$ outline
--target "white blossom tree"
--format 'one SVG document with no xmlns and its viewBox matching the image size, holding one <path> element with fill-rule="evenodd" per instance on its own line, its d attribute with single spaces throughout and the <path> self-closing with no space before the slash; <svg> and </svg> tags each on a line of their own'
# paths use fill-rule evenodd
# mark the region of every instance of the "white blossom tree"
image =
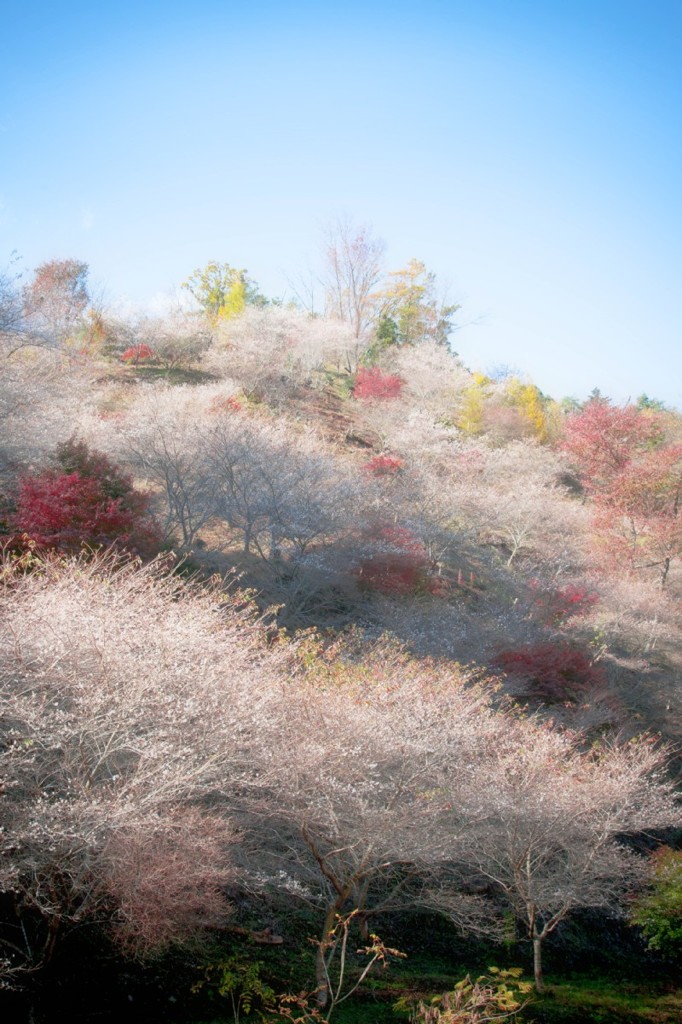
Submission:
<svg viewBox="0 0 682 1024">
<path fill-rule="evenodd" d="M 147 344 L 153 353 L 155 360 L 167 369 L 190 366 L 200 361 L 211 345 L 211 333 L 200 315 L 176 307 L 164 316 L 144 317 L 135 325 L 135 344 Z"/>
</svg>

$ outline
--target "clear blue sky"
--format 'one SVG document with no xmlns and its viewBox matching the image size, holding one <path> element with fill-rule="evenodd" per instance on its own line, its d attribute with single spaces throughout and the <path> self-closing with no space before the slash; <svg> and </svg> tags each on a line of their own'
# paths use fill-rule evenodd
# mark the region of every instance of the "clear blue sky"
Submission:
<svg viewBox="0 0 682 1024">
<path fill-rule="evenodd" d="M 452 339 L 468 366 L 486 369 L 502 362 L 520 368 L 550 395 L 583 397 L 596 385 L 619 402 L 644 392 L 682 408 L 682 0 L 475 0 L 260 2 L 252 8 L 232 2 L 34 3 L 6 6 L 0 32 L 0 265 L 17 249 L 27 271 L 49 257 L 84 259 L 109 296 L 144 302 L 175 287 L 197 266 L 215 258 L 245 267 L 269 295 L 292 294 L 287 282 L 317 261 L 322 225 L 344 212 L 387 240 L 389 267 L 398 268 L 413 256 L 424 260 L 462 305 L 463 327 Z"/>
</svg>

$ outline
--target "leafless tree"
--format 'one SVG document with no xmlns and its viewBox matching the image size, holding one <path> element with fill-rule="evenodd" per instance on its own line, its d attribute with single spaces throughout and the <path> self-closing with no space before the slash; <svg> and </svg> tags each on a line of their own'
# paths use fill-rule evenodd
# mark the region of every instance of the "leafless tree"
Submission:
<svg viewBox="0 0 682 1024">
<path fill-rule="evenodd" d="M 373 237 L 371 228 L 364 226 L 354 226 L 348 218 L 340 218 L 325 230 L 325 272 L 326 310 L 328 315 L 350 323 L 356 340 L 363 337 L 374 317 L 375 307 L 373 292 L 382 275 L 385 246 L 383 240 Z"/>
<path fill-rule="evenodd" d="M 292 438 L 273 428 L 235 421 L 234 417 L 227 416 L 219 419 L 206 437 L 207 456 L 216 488 L 216 515 L 242 534 L 245 553 L 253 550 L 265 559 L 279 558 L 287 547 L 298 557 L 304 555 L 311 544 L 337 532 L 341 525 L 347 522 L 356 490 L 326 453 L 317 450 L 314 438 Z"/>
<path fill-rule="evenodd" d="M 176 389 L 172 392 L 155 390 L 144 396 L 120 427 L 121 447 L 139 475 L 160 488 L 162 515 L 166 538 L 180 544 L 180 550 L 184 552 L 191 549 L 198 534 L 216 514 L 218 482 L 213 473 L 206 446 L 207 430 L 205 421 L 206 411 L 199 402 L 191 400 L 196 396 Z"/>
</svg>

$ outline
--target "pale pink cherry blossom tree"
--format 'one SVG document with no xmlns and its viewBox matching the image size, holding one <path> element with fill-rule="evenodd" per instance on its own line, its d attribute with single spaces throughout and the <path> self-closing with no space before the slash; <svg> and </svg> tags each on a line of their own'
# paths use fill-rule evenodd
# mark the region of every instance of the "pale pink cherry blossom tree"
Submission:
<svg viewBox="0 0 682 1024">
<path fill-rule="evenodd" d="M 370 914 L 433 902 L 429 881 L 444 860 L 454 860 L 462 836 L 474 820 L 462 800 L 472 772 L 504 720 L 493 715 L 484 695 L 468 688 L 457 673 L 388 656 L 353 671 L 350 665 L 345 677 L 319 678 L 289 694 L 277 735 L 271 737 L 267 765 L 278 785 L 254 810 L 255 824 L 250 844 L 266 858 L 262 870 L 273 882 L 315 906 L 323 917 L 315 971 L 319 1006 L 325 1006 L 328 993 L 328 969 L 323 957 L 338 916 L 355 910 L 364 923 Z M 463 892 L 450 901 L 450 910 L 464 928 L 490 926 L 492 917 L 483 901 Z"/>
<path fill-rule="evenodd" d="M 213 347 L 206 361 L 207 368 L 218 374 L 227 376 L 238 382 L 245 396 L 255 400 L 260 398 L 277 405 L 303 385 L 324 386 L 325 379 L 321 372 L 327 367 L 339 367 L 349 359 L 348 353 L 356 348 L 357 342 L 348 324 L 329 318 L 313 317 L 299 310 L 286 307 L 261 309 L 248 307 L 239 316 L 220 323 L 215 329 Z"/>
<path fill-rule="evenodd" d="M 452 421 L 462 394 L 469 382 L 471 375 L 462 365 L 459 359 L 444 346 L 433 341 L 426 341 L 417 346 L 401 346 L 388 353 L 383 360 L 391 371 L 399 375 L 405 382 L 405 396 L 409 398 L 412 410 L 426 411 L 435 421 L 445 422 Z"/>
<path fill-rule="evenodd" d="M 16 907 L 18 932 L 6 955 L 12 970 L 36 969 L 49 958 L 62 931 L 76 923 L 107 921 L 127 949 L 149 950 L 224 921 L 229 910 L 223 895 L 225 885 L 234 879 L 233 857 L 234 831 L 228 808 L 214 806 L 211 794 L 245 785 L 258 762 L 259 721 L 280 701 L 279 690 L 268 682 L 279 678 L 278 662 L 287 655 L 283 648 L 264 656 L 261 634 L 244 611 L 229 611 L 230 595 L 189 588 L 151 568 L 102 560 L 65 562 L 48 558 L 23 576 L 20 562 L 4 566 L 0 593 L 3 813 L 1 887 Z"/>
<path fill-rule="evenodd" d="M 582 752 L 572 735 L 548 728 L 537 730 L 532 743 L 524 742 L 513 727 L 490 748 L 488 760 L 480 763 L 475 781 L 482 803 L 485 820 L 466 837 L 471 842 L 463 857 L 501 894 L 522 924 L 533 946 L 536 989 L 543 990 L 542 943 L 573 910 L 587 907 L 613 911 L 624 897 L 646 877 L 646 861 L 621 843 L 624 835 L 679 826 L 682 816 L 672 781 L 664 777 L 665 750 L 658 750 L 650 737 Z"/>
</svg>

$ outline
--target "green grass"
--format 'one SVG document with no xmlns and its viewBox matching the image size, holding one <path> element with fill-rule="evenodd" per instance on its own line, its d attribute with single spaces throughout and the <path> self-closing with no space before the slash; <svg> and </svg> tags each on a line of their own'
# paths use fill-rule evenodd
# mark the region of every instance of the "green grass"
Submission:
<svg viewBox="0 0 682 1024">
<path fill-rule="evenodd" d="M 160 380 L 172 385 L 195 384 L 200 384 L 214 382 L 218 379 L 215 375 L 199 370 L 179 367 L 167 368 L 145 365 L 131 367 L 131 376 L 143 381 L 153 381 Z"/>
<path fill-rule="evenodd" d="M 547 993 L 542 997 L 535 995 L 522 1014 L 523 1024 L 679 1024 L 682 1019 L 682 989 L 672 992 L 642 982 L 638 983 L 580 977 L 569 979 L 555 979 L 549 984 Z M 405 1024 L 406 1018 L 393 1010 L 394 999 L 386 1000 L 387 991 L 380 997 L 377 991 L 375 999 L 356 999 L 339 1007 L 332 1019 L 333 1024 Z"/>
<path fill-rule="evenodd" d="M 547 993 L 541 997 L 537 996 L 526 1014 L 529 1024 L 612 1024 L 678 1024 L 682 1019 L 682 990 L 668 991 L 665 985 L 642 981 L 627 981 L 610 978 L 597 978 L 577 975 L 572 977 L 548 978 Z"/>
<path fill-rule="evenodd" d="M 353 377 L 347 370 L 336 370 L 328 368 L 324 372 L 324 377 L 328 390 L 337 397 L 346 400 L 352 393 Z"/>
<path fill-rule="evenodd" d="M 575 976 L 567 979 L 551 979 L 548 983 L 548 992 L 541 997 L 536 995 L 522 1014 L 522 1024 L 678 1024 L 682 1019 L 682 990 L 665 991 L 663 987 L 650 984 Z M 416 979 L 403 979 L 395 985 L 375 986 L 373 990 L 340 1005 L 332 1016 L 332 1024 L 406 1024 L 406 1016 L 393 1010 L 393 1005 L 400 994 L 411 989 Z M 421 978 L 415 988 L 422 994 L 443 991 L 442 986 L 431 987 L 427 978 Z M 210 1024 L 227 1024 L 231 1017 L 215 1017 Z"/>
<path fill-rule="evenodd" d="M 522 1013 L 522 1024 L 679 1024 L 682 1020 L 682 989 L 672 991 L 663 983 L 654 983 L 646 981 L 625 981 L 610 977 L 600 978 L 576 974 L 569 977 L 548 977 L 546 995 L 533 994 L 529 1005 Z M 338 1008 L 331 1024 L 405 1024 L 406 1018 L 392 1009 L 399 996 L 409 992 L 414 993 L 415 999 L 444 991 L 466 974 L 466 970 L 458 970 L 455 977 L 441 965 L 431 962 L 423 974 L 414 963 L 409 971 L 392 972 L 378 975 L 364 989 L 363 997 L 354 999 Z"/>
</svg>

